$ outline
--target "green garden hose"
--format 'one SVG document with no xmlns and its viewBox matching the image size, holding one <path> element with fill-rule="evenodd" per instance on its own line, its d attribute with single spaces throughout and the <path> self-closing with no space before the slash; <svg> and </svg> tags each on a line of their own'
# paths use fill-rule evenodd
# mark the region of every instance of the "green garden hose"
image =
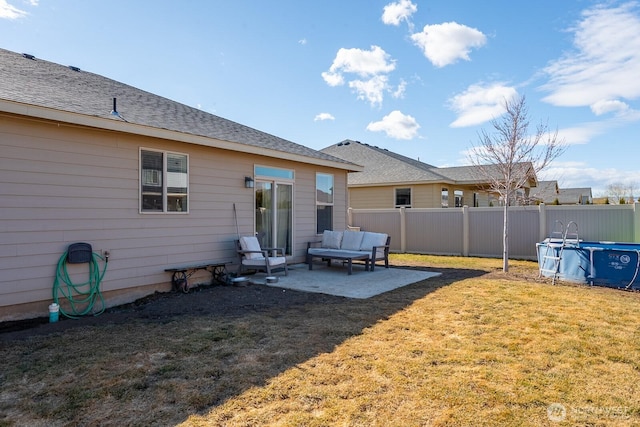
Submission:
<svg viewBox="0 0 640 427">
<path fill-rule="evenodd" d="M 100 289 L 100 285 L 106 271 L 107 263 L 105 259 L 98 254 L 93 253 L 89 262 L 89 280 L 83 283 L 78 284 L 74 284 L 69 276 L 67 268 L 67 258 L 68 252 L 65 252 L 60 258 L 57 265 L 56 275 L 53 288 L 53 298 L 54 302 L 59 304 L 59 295 L 63 297 L 68 301 L 70 308 L 67 313 L 60 305 L 60 313 L 69 318 L 78 318 L 87 314 L 100 315 L 105 309 L 105 304 Z M 96 301 L 100 301 L 101 305 L 100 310 L 93 312 Z M 104 261 L 104 267 L 100 272 L 100 261 Z"/>
</svg>

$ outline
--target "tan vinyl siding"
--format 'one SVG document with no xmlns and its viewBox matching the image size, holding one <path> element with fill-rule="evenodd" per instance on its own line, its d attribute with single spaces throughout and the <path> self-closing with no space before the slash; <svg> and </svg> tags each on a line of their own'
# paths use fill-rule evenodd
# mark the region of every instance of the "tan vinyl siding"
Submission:
<svg viewBox="0 0 640 427">
<path fill-rule="evenodd" d="M 354 209 L 388 209 L 395 208 L 395 188 L 411 188 L 411 208 L 441 208 L 442 188 L 449 188 L 449 196 L 450 207 L 455 207 L 455 190 L 463 190 L 464 204 L 468 206 L 473 206 L 473 195 L 475 190 L 473 188 L 457 186 L 452 186 L 448 184 L 436 183 L 432 184 L 413 184 L 386 186 L 352 187 L 349 188 L 350 207 Z M 488 206 L 488 193 L 479 193 L 479 200 L 480 206 Z"/>
<path fill-rule="evenodd" d="M 415 208 L 431 208 L 440 207 L 440 197 L 441 199 L 440 189 L 441 185 L 427 184 L 422 184 L 420 185 L 414 185 L 412 195 L 414 201 L 413 206 Z"/>
<path fill-rule="evenodd" d="M 411 188 L 411 192 L 412 208 L 437 208 L 441 207 L 441 192 L 442 184 L 408 184 L 406 185 L 382 186 L 360 187 L 353 187 L 349 188 L 350 198 L 350 207 L 356 209 L 387 209 L 395 207 L 395 188 Z"/>
<path fill-rule="evenodd" d="M 346 171 L 325 167 L 151 138 L 41 121 L 16 119 L 0 115 L 0 234 L 0 321 L 3 316 L 2 307 L 36 301 L 50 301 L 56 264 L 71 242 L 89 242 L 95 253 L 110 249 L 111 255 L 102 288 L 105 292 L 144 286 L 162 286 L 169 289 L 170 274 L 163 272 L 166 267 L 203 261 L 236 261 L 234 240 L 238 238 L 232 205 L 236 205 L 240 234 L 252 234 L 254 230 L 254 190 L 244 188 L 244 176 L 253 176 L 253 166 L 258 164 L 295 170 L 294 203 L 294 262 L 303 261 L 307 241 L 315 239 L 315 175 L 317 171 L 335 174 L 336 199 L 334 224 L 340 228 L 346 227 Z M 139 213 L 139 151 L 141 147 L 187 154 L 189 158 L 189 213 Z"/>
<path fill-rule="evenodd" d="M 389 186 L 382 186 L 380 187 L 368 187 L 364 188 L 356 187 L 351 187 L 349 190 L 350 207 L 357 209 L 386 208 L 395 208 L 394 191 L 395 187 Z"/>
</svg>

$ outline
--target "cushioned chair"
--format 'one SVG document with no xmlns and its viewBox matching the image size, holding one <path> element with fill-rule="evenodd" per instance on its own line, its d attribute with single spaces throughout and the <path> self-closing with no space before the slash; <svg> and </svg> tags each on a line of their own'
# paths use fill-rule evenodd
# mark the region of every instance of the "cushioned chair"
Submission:
<svg viewBox="0 0 640 427">
<path fill-rule="evenodd" d="M 269 276 L 273 268 L 283 267 L 286 276 L 288 274 L 286 257 L 284 255 L 284 248 L 261 248 L 257 237 L 251 236 L 245 236 L 236 241 L 237 251 L 239 258 L 239 263 L 238 276 L 246 269 L 261 270 L 265 270 Z"/>
</svg>

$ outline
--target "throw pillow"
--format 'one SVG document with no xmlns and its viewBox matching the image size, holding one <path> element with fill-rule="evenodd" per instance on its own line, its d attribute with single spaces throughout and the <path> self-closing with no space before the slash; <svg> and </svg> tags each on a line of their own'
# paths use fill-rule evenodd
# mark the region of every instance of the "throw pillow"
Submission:
<svg viewBox="0 0 640 427">
<path fill-rule="evenodd" d="M 343 233 L 339 231 L 326 230 L 323 232 L 322 245 L 323 248 L 338 249 L 340 248 Z"/>
</svg>

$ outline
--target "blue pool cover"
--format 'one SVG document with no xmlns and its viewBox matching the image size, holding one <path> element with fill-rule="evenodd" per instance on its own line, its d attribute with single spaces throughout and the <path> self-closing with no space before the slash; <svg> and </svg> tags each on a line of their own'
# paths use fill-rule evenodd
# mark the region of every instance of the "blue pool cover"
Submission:
<svg viewBox="0 0 640 427">
<path fill-rule="evenodd" d="M 557 277 L 561 280 L 598 285 L 617 288 L 640 290 L 640 244 L 607 242 L 580 242 L 580 245 L 567 245 L 563 248 Z M 539 266 L 543 275 L 551 278 L 555 267 L 554 260 L 548 256 L 559 256 L 560 249 L 557 244 L 552 244 L 550 248 L 547 240 L 537 244 L 537 253 Z"/>
</svg>

